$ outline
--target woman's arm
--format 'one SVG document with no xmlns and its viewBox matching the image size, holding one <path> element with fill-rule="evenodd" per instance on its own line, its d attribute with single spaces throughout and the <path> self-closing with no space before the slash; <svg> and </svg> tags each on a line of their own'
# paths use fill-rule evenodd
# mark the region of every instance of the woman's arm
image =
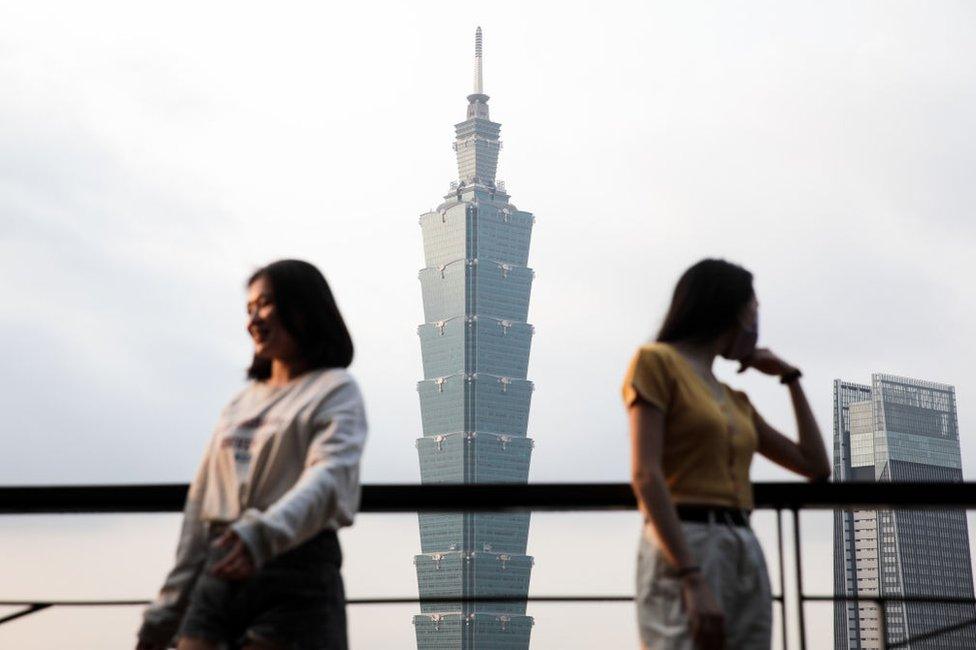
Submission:
<svg viewBox="0 0 976 650">
<path fill-rule="evenodd" d="M 825 480 L 830 476 L 831 468 L 829 459 L 820 430 L 798 378 L 788 384 L 798 432 L 798 441 L 794 442 L 771 426 L 753 409 L 753 418 L 758 434 L 758 452 L 778 464 L 811 480 Z M 757 349 L 753 355 L 744 362 L 739 372 L 752 367 L 768 375 L 781 376 L 796 369 L 767 349 Z"/>
<path fill-rule="evenodd" d="M 695 565 L 695 560 L 685 540 L 678 516 L 664 477 L 661 461 L 664 429 L 664 414 L 657 408 L 644 401 L 637 401 L 629 410 L 631 437 L 631 484 L 638 502 L 638 506 L 645 522 L 651 525 L 669 562 L 679 568 Z"/>
<path fill-rule="evenodd" d="M 788 384 L 799 436 L 798 441 L 793 441 L 768 424 L 755 410 L 754 419 L 759 439 L 758 452 L 776 463 L 811 480 L 817 481 L 829 478 L 831 471 L 830 463 L 820 430 L 798 379 Z"/>
<path fill-rule="evenodd" d="M 632 452 L 632 486 L 645 522 L 650 525 L 667 560 L 676 568 L 689 570 L 682 578 L 682 592 L 692 634 L 697 643 L 696 647 L 708 649 L 724 647 L 724 615 L 709 587 L 705 582 L 699 566 L 696 570 L 697 561 L 687 544 L 675 506 L 666 483 L 661 463 L 665 425 L 664 412 L 643 400 L 638 399 L 629 408 Z"/>
<path fill-rule="evenodd" d="M 156 598 L 145 610 L 143 623 L 138 632 L 139 648 L 166 648 L 176 633 L 188 603 L 190 593 L 200 573 L 206 558 L 207 546 L 205 527 L 199 516 L 205 487 L 210 455 L 209 446 L 187 494 L 175 563 Z"/>
</svg>

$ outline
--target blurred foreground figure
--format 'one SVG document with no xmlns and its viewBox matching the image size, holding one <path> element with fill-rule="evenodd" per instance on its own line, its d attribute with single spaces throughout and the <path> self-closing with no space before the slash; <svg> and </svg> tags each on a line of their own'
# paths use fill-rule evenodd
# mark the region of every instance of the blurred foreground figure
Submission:
<svg viewBox="0 0 976 650">
<path fill-rule="evenodd" d="M 155 601 L 147 608 L 138 635 L 137 650 L 161 650 L 178 641 L 179 650 L 206 650 L 219 648 L 344 650 L 347 646 L 344 590 L 340 572 L 341 556 L 336 529 L 351 525 L 360 502 L 359 464 L 367 429 L 363 404 L 358 387 L 346 369 L 353 359 L 353 344 L 326 280 L 313 264 L 285 259 L 258 270 L 248 281 L 247 328 L 255 348 L 247 385 L 223 410 L 187 497 L 176 561 Z"/>
<path fill-rule="evenodd" d="M 767 349 L 758 348 L 758 305 L 749 271 L 723 260 L 702 260 L 681 276 L 656 341 L 641 347 L 628 367 L 622 394 L 629 413 L 632 448 L 632 483 L 644 521 L 638 559 L 636 602 L 642 648 L 657 650 L 767 650 L 771 642 L 771 590 L 762 550 L 748 522 L 753 504 L 749 470 L 754 452 L 814 481 L 827 478 L 831 470 L 821 434 L 799 383 L 800 371 Z M 765 423 L 746 395 L 718 381 L 711 370 L 716 355 L 740 362 L 739 373 L 751 368 L 780 379 L 790 392 L 800 439 L 794 442 Z"/>
</svg>

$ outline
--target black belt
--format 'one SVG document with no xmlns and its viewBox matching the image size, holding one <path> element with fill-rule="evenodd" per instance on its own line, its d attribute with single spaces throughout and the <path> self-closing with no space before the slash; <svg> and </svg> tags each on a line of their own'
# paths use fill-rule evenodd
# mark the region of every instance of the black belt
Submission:
<svg viewBox="0 0 976 650">
<path fill-rule="evenodd" d="M 713 520 L 717 523 L 722 523 L 745 527 L 749 526 L 750 511 L 728 507 L 697 505 L 677 504 L 676 509 L 679 519 L 686 522 L 698 522 L 707 523 Z"/>
</svg>

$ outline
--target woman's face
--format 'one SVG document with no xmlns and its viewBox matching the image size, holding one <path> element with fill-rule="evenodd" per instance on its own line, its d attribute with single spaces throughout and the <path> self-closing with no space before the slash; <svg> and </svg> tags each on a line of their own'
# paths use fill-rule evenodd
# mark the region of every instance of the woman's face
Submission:
<svg viewBox="0 0 976 650">
<path fill-rule="evenodd" d="M 259 358 L 270 360 L 274 359 L 291 360 L 297 357 L 298 347 L 295 341 L 282 324 L 277 313 L 272 288 L 266 278 L 259 277 L 248 287 L 247 308 L 247 330 L 251 337 L 254 345 L 254 354 Z"/>
<path fill-rule="evenodd" d="M 724 357 L 731 360 L 743 360 L 749 357 L 755 351 L 758 338 L 758 302 L 754 295 L 749 303 L 745 306 L 740 314 L 737 327 L 730 334 L 729 340 L 722 355 Z"/>
</svg>

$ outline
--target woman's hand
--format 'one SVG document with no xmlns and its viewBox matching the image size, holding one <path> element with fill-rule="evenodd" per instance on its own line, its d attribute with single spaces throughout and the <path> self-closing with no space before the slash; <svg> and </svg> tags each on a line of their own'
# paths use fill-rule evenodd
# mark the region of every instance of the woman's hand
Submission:
<svg viewBox="0 0 976 650">
<path fill-rule="evenodd" d="M 724 615 L 711 590 L 699 572 L 684 578 L 682 584 L 682 594 L 696 648 L 703 650 L 725 650 L 725 632 Z"/>
<path fill-rule="evenodd" d="M 256 570 L 249 551 L 237 533 L 228 528 L 224 533 L 213 542 L 215 548 L 230 548 L 229 552 L 210 569 L 210 574 L 218 578 L 229 580 L 244 580 L 252 576 Z"/>
<path fill-rule="evenodd" d="M 740 361 L 740 367 L 737 372 L 741 373 L 750 368 L 754 368 L 763 373 L 768 375 L 781 376 L 795 369 L 795 367 L 787 363 L 767 348 L 757 348 L 750 356 Z"/>
</svg>

